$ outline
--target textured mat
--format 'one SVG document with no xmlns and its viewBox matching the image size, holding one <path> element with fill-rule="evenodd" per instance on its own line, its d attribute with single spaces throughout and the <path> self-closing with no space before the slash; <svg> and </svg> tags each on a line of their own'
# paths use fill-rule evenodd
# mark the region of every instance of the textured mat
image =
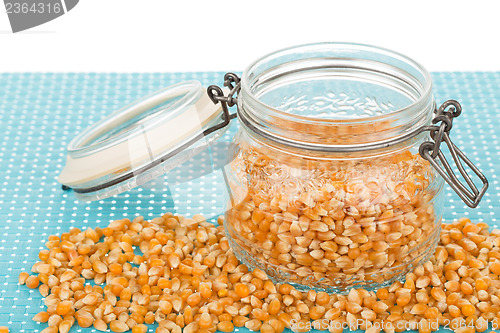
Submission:
<svg viewBox="0 0 500 333">
<path fill-rule="evenodd" d="M 63 232 L 72 227 L 105 226 L 112 220 L 140 214 L 150 218 L 166 211 L 173 211 L 186 215 L 202 212 L 210 217 L 223 212 L 221 193 L 225 191 L 220 171 L 183 183 L 167 187 L 163 179 L 101 202 L 85 203 L 77 201 L 72 192 L 63 192 L 55 179 L 64 165 L 66 146 L 75 134 L 109 113 L 157 89 L 188 79 L 200 80 L 204 85 L 222 84 L 224 73 L 213 73 L 75 74 L 53 74 L 9 73 L 0 75 L 0 210 L 0 325 L 6 325 L 14 332 L 39 332 L 47 326 L 33 322 L 31 318 L 42 309 L 42 298 L 38 292 L 16 284 L 19 272 L 30 268 L 37 260 L 37 255 L 49 235 Z M 447 99 L 456 99 L 463 104 L 464 113 L 454 124 L 452 135 L 454 141 L 486 175 L 490 182 L 490 187 L 479 207 L 474 210 L 468 209 L 450 189 L 446 189 L 445 222 L 464 216 L 496 226 L 500 217 L 500 187 L 498 180 L 500 169 L 499 137 L 500 133 L 500 73 L 433 73 L 435 97 L 438 105 Z M 75 326 L 70 332 L 97 332 L 92 329 L 85 329 Z M 236 124 L 224 135 L 228 141 L 235 130 Z M 154 332 L 154 325 L 149 331 Z"/>
</svg>

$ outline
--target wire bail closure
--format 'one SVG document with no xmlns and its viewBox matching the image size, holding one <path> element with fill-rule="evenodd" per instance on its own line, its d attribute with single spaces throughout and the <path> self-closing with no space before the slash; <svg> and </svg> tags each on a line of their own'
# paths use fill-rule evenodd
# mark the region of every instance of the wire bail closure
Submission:
<svg viewBox="0 0 500 333">
<path fill-rule="evenodd" d="M 468 206 L 472 208 L 476 208 L 487 189 L 489 185 L 488 181 L 482 173 L 451 140 L 449 133 L 451 131 L 453 119 L 459 116 L 462 111 L 461 105 L 456 100 L 447 100 L 435 111 L 436 115 L 432 121 L 433 126 L 428 126 L 424 129 L 429 131 L 431 137 L 434 142 L 428 141 L 421 144 L 419 150 L 420 155 L 431 163 L 431 164 L 463 201 Z M 467 183 L 468 187 L 460 181 L 448 162 L 440 147 L 443 141 L 445 142 L 458 170 Z M 478 177 L 483 184 L 480 191 L 470 177 L 462 164 L 462 160 Z"/>
<path fill-rule="evenodd" d="M 223 127 L 229 124 L 229 120 L 236 118 L 237 114 L 229 114 L 228 106 L 229 108 L 237 104 L 237 95 L 240 90 L 240 78 L 236 74 L 232 73 L 226 73 L 224 77 L 224 86 L 230 89 L 230 90 L 227 96 L 225 96 L 221 88 L 216 85 L 212 85 L 207 88 L 207 93 L 210 98 L 214 104 L 221 103 L 223 109 L 224 115 L 224 125 L 220 124 Z"/>
<path fill-rule="evenodd" d="M 472 208 L 476 208 L 487 189 L 489 185 L 488 181 L 482 173 L 451 140 L 449 133 L 452 129 L 453 119 L 459 116 L 462 111 L 461 105 L 456 100 L 446 100 L 439 108 L 434 111 L 436 114 L 432 121 L 433 125 L 421 127 L 402 137 L 383 143 L 377 143 L 370 146 L 365 146 L 365 149 L 375 149 L 385 147 L 399 143 L 409 138 L 414 137 L 423 132 L 430 131 L 430 136 L 433 141 L 426 141 L 421 144 L 419 148 L 419 153 L 424 159 L 428 160 L 431 164 L 463 201 L 466 205 Z M 214 103 L 221 103 L 225 116 L 225 121 L 217 126 L 223 127 L 229 124 L 230 119 L 236 118 L 237 114 L 229 114 L 228 108 L 238 103 L 236 96 L 240 90 L 240 79 L 235 73 L 227 73 L 224 77 L 224 85 L 231 90 L 226 97 L 221 88 L 216 85 L 211 85 L 207 90 L 209 96 Z M 441 149 L 441 142 L 445 142 L 458 169 L 467 184 L 463 184 L 454 172 Z M 479 191 L 470 177 L 462 164 L 462 161 L 478 176 L 482 183 L 482 187 Z"/>
</svg>

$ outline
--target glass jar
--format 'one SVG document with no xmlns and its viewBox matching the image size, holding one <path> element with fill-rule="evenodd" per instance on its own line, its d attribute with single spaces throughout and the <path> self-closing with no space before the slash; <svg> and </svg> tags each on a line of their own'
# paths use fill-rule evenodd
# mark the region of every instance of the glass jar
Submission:
<svg viewBox="0 0 500 333">
<path fill-rule="evenodd" d="M 416 62 L 398 53 L 370 46 L 338 43 L 323 43 L 290 48 L 270 54 L 254 62 L 243 72 L 238 97 L 238 116 L 241 126 L 234 140 L 237 148 L 225 170 L 230 196 L 224 224 L 231 247 L 240 260 L 250 267 L 262 269 L 277 282 L 289 283 L 300 289 L 313 288 L 341 293 L 352 287 L 376 288 L 388 285 L 401 278 L 433 253 L 438 241 L 443 208 L 443 179 L 432 165 L 419 154 L 420 145 L 429 139 L 429 132 L 415 130 L 431 124 L 435 107 L 429 73 Z"/>
<path fill-rule="evenodd" d="M 461 112 L 460 103 L 450 100 L 435 108 L 429 73 L 416 62 L 395 52 L 370 46 L 344 43 L 320 43 L 290 48 L 267 55 L 250 65 L 240 78 L 231 72 L 225 75 L 226 90 L 212 85 L 205 91 L 198 81 L 182 82 L 158 91 L 113 113 L 82 132 L 69 144 L 66 164 L 59 177 L 64 190 L 72 189 L 80 200 L 101 200 L 129 190 L 167 173 L 175 174 L 174 183 L 181 179 L 190 184 L 197 176 L 223 167 L 229 195 L 224 225 L 233 251 L 250 268 L 260 267 L 277 282 L 288 282 L 300 289 L 316 288 L 333 292 L 343 292 L 352 287 L 377 288 L 398 279 L 432 254 L 438 239 L 443 208 L 443 185 L 445 180 L 470 207 L 477 207 L 489 184 L 483 175 L 451 141 L 449 135 L 453 121 Z M 219 140 L 232 119 L 238 116 L 241 126 L 231 145 Z M 460 181 L 440 148 L 445 143 L 464 182 Z M 471 170 L 484 185 L 479 190 L 469 175 Z M 203 166 L 195 172 L 183 163 Z M 229 108 L 237 103 L 237 114 L 230 114 Z M 229 159 L 220 158 L 227 152 Z"/>
</svg>

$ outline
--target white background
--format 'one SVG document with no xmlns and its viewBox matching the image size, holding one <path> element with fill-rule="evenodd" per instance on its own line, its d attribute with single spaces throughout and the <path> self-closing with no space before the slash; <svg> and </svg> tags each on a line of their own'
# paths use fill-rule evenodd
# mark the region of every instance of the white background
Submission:
<svg viewBox="0 0 500 333">
<path fill-rule="evenodd" d="M 254 59 L 273 50 L 298 44 L 323 41 L 348 41 L 378 45 L 399 51 L 417 60 L 431 71 L 500 70 L 500 0 L 452 1 L 445 0 L 423 1 L 301 1 L 253 0 L 249 1 L 181 0 L 81 0 L 75 8 L 60 18 L 22 33 L 12 34 L 4 8 L 0 3 L 0 72 L 13 71 L 104 71 L 108 72 L 223 71 L 241 71 Z"/>
</svg>

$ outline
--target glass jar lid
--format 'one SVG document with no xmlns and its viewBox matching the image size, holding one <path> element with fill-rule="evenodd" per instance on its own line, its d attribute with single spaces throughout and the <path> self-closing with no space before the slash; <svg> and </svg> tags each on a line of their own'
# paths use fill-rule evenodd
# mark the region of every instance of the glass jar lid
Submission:
<svg viewBox="0 0 500 333">
<path fill-rule="evenodd" d="M 72 188 L 79 199 L 87 201 L 100 200 L 127 191 L 163 174 L 196 154 L 222 133 L 218 128 L 225 115 L 220 103 L 214 103 L 198 81 L 185 81 L 158 91 L 114 112 L 86 129 L 75 137 L 68 145 L 66 164 L 59 176 L 59 181 L 65 189 Z"/>
</svg>

